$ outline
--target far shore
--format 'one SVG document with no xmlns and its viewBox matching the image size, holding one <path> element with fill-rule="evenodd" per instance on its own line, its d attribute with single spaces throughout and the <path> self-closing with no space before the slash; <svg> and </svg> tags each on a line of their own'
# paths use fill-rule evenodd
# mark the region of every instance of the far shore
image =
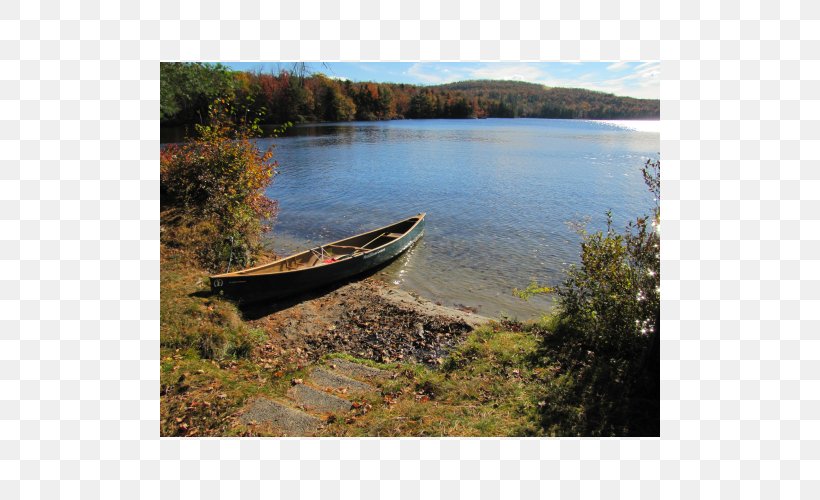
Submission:
<svg viewBox="0 0 820 500">
<path fill-rule="evenodd" d="M 298 126 L 361 123 L 367 123 L 401 121 L 457 120 L 485 119 L 490 118 L 508 120 L 566 120 L 612 122 L 660 122 L 660 117 L 644 117 L 622 118 L 615 119 L 611 118 L 547 118 L 525 117 L 475 117 L 453 118 L 408 118 L 401 116 L 391 118 L 371 120 L 357 120 L 337 122 L 332 121 L 310 120 L 291 124 L 291 127 Z M 179 142 L 193 135 L 195 123 L 187 124 L 160 124 L 161 144 Z M 263 132 L 263 137 L 272 137 L 276 135 L 274 132 L 282 128 L 285 124 L 275 123 L 259 124 Z"/>
</svg>

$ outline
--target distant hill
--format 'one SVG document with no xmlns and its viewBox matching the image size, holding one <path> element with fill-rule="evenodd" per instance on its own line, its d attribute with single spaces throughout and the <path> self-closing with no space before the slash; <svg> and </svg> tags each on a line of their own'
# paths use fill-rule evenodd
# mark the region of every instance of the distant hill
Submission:
<svg viewBox="0 0 820 500">
<path fill-rule="evenodd" d="M 233 71 L 219 64 L 185 63 L 161 63 L 160 117 L 162 125 L 188 125 L 201 122 L 203 116 L 207 116 L 208 105 L 217 97 L 229 98 L 244 113 L 252 112 L 266 123 L 401 119 L 406 118 L 457 118 L 516 117 L 583 119 L 660 119 L 660 104 L 659 100 L 638 99 L 582 89 L 553 87 L 515 81 L 477 80 L 430 86 L 390 83 L 358 82 L 330 78 L 322 74 L 300 75 L 282 71 L 277 74 Z"/>
<path fill-rule="evenodd" d="M 660 119 L 660 101 L 627 97 L 579 88 L 547 87 L 543 85 L 516 81 L 480 80 L 472 80 L 435 86 L 431 88 L 447 92 L 460 92 L 467 96 L 474 97 L 480 102 L 492 103 L 489 107 L 491 116 L 512 117 L 568 118 L 605 119 Z"/>
</svg>

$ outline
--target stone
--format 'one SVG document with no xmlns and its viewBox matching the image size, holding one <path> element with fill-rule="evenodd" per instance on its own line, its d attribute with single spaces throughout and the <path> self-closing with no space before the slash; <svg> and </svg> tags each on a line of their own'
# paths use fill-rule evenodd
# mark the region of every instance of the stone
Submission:
<svg viewBox="0 0 820 500">
<path fill-rule="evenodd" d="M 239 421 L 247 425 L 253 423 L 269 426 L 275 431 L 287 436 L 312 436 L 322 423 L 320 419 L 302 411 L 285 405 L 275 401 L 263 398 L 255 401 L 250 405 L 249 409 L 240 416 Z"/>
<path fill-rule="evenodd" d="M 332 359 L 328 362 L 333 370 L 345 376 L 356 379 L 361 379 L 369 381 L 389 378 L 390 374 L 384 370 L 382 370 L 354 362 L 344 359 L 339 358 Z"/>
<path fill-rule="evenodd" d="M 307 382 L 322 389 L 343 390 L 345 389 L 352 392 L 373 392 L 377 390 L 374 386 L 357 380 L 352 379 L 335 372 L 322 367 L 315 368 Z"/>
<path fill-rule="evenodd" d="M 291 388 L 288 392 L 288 396 L 292 399 L 301 407 L 310 412 L 317 413 L 332 413 L 346 411 L 352 407 L 352 403 L 349 401 L 306 385 L 298 385 Z"/>
</svg>

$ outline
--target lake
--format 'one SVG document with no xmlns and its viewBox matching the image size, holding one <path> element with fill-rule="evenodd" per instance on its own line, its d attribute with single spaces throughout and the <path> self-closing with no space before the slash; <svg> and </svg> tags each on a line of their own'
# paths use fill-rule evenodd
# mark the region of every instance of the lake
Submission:
<svg viewBox="0 0 820 500">
<path fill-rule="evenodd" d="M 293 127 L 285 137 L 259 140 L 260 146 L 274 145 L 280 171 L 267 195 L 279 201 L 280 211 L 272 232 L 273 248 L 279 253 L 289 253 L 374 228 L 426 211 L 426 233 L 417 245 L 382 271 L 382 278 L 445 305 L 461 305 L 476 308 L 480 314 L 530 319 L 550 310 L 552 303 L 550 297 L 536 297 L 527 302 L 512 296 L 512 288 L 524 288 L 532 279 L 549 286 L 562 280 L 566 266 L 579 260 L 580 239 L 568 223 L 589 219 L 588 230 L 602 229 L 609 208 L 619 229 L 636 216 L 648 214 L 653 202 L 643 182 L 640 170 L 646 159 L 659 156 L 659 122 L 630 122 L 528 119 L 487 119 L 479 120 L 417 120 L 321 124 Z"/>
</svg>

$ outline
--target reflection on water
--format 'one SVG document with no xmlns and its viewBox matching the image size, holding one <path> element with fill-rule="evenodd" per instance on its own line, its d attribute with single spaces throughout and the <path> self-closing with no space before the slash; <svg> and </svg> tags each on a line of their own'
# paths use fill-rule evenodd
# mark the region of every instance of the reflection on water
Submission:
<svg viewBox="0 0 820 500">
<path fill-rule="evenodd" d="M 549 299 L 541 297 L 525 302 L 512 296 L 511 289 L 524 287 L 532 280 L 554 285 L 561 278 L 566 265 L 578 261 L 579 238 L 566 223 L 590 217 L 590 229 L 602 228 L 606 210 L 611 208 L 618 227 L 649 209 L 651 203 L 639 170 L 647 157 L 656 157 L 659 147 L 658 133 L 637 131 L 613 124 L 586 121 L 489 119 L 485 120 L 421 120 L 311 125 L 293 128 L 285 137 L 259 140 L 263 145 L 274 144 L 280 172 L 268 194 L 280 202 L 280 213 L 273 232 L 275 249 L 283 254 L 381 226 L 419 212 L 428 212 L 425 235 L 413 249 L 382 271 L 386 279 L 446 305 L 459 304 L 478 308 L 480 313 L 492 316 L 502 313 L 521 318 L 535 317 L 551 307 Z"/>
</svg>

